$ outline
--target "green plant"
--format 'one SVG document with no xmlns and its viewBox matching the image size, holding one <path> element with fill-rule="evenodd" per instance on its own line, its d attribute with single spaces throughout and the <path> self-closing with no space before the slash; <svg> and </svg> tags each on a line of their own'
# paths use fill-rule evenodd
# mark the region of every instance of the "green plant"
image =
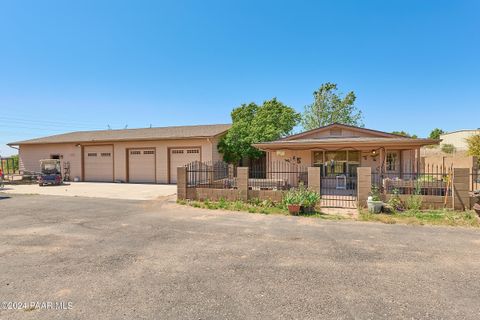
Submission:
<svg viewBox="0 0 480 320">
<path fill-rule="evenodd" d="M 395 187 L 392 191 L 392 193 L 390 198 L 388 202 L 388 204 L 395 212 L 400 211 L 404 211 L 404 206 L 400 198 L 399 194 L 399 190 L 396 188 Z"/>
<path fill-rule="evenodd" d="M 313 207 L 317 204 L 320 199 L 320 195 L 316 192 L 308 189 L 301 183 L 297 188 L 293 188 L 286 192 L 283 198 L 283 204 L 287 206 L 290 205 L 300 205 L 306 207 Z"/>
<path fill-rule="evenodd" d="M 381 196 L 380 190 L 376 185 L 372 185 L 372 186 L 371 190 L 369 194 L 372 198 L 373 201 L 381 201 L 381 199 L 380 194 Z"/>
<path fill-rule="evenodd" d="M 291 205 L 301 205 L 301 200 L 298 194 L 297 190 L 292 188 L 285 193 L 283 197 L 283 202 L 286 206 Z"/>
<path fill-rule="evenodd" d="M 456 150 L 455 146 L 452 144 L 442 144 L 441 147 L 442 152 L 449 154 L 453 154 Z"/>
<path fill-rule="evenodd" d="M 412 195 L 408 197 L 405 201 L 405 206 L 407 210 L 412 210 L 410 211 L 416 212 L 420 211 L 421 207 L 422 207 L 423 201 L 422 196 L 418 194 L 412 194 Z"/>
<path fill-rule="evenodd" d="M 228 203 L 223 197 L 219 199 L 218 204 L 218 208 L 222 209 L 226 209 L 228 207 Z"/>
</svg>

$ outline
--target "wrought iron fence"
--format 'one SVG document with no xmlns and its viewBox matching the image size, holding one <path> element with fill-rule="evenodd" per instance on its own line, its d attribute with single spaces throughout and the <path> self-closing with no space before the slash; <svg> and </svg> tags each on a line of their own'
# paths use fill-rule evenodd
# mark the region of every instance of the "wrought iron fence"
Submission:
<svg viewBox="0 0 480 320">
<path fill-rule="evenodd" d="M 471 191 L 479 191 L 480 193 L 480 169 L 476 169 L 478 170 L 472 170 L 471 179 Z"/>
<path fill-rule="evenodd" d="M 433 166 L 427 165 L 418 172 L 408 172 L 394 173 L 390 172 L 378 173 L 372 173 L 372 185 L 380 190 L 380 192 L 388 194 L 404 194 L 408 195 L 415 194 L 422 195 L 443 196 L 452 196 L 453 171 L 453 167 Z"/>
<path fill-rule="evenodd" d="M 236 175 L 236 167 L 227 163 L 222 161 L 206 162 L 195 161 L 186 165 L 187 171 L 187 187 L 207 188 L 226 189 L 235 189 L 237 186 Z"/>
<path fill-rule="evenodd" d="M 255 165 L 249 168 L 248 188 L 252 190 L 287 190 L 293 187 L 297 187 L 301 184 L 308 186 L 308 167 L 300 164 L 283 161 L 272 161 L 265 164 Z"/>
</svg>

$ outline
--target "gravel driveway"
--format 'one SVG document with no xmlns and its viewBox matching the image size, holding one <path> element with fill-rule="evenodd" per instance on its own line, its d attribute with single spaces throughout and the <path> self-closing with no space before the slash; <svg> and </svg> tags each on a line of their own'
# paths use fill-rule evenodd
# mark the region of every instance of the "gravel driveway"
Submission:
<svg viewBox="0 0 480 320">
<path fill-rule="evenodd" d="M 176 194 L 177 189 L 177 185 L 145 184 L 103 183 L 86 182 L 70 182 L 57 186 L 54 185 L 41 187 L 36 184 L 28 185 L 7 185 L 0 191 L 9 194 L 32 194 L 62 196 L 87 197 L 115 199 L 142 200 L 152 200 L 158 197 L 163 197 Z"/>
<path fill-rule="evenodd" d="M 474 229 L 391 225 L 345 221 L 336 222 L 300 217 L 268 216 L 256 214 L 210 211 L 177 205 L 170 199 L 151 201 L 113 200 L 94 198 L 42 196 L 36 195 L 7 195 L 0 203 L 0 301 L 65 303 L 65 311 L 40 308 L 30 310 L 0 310 L 0 319 L 403 319 L 480 319 L 480 233 Z"/>
</svg>

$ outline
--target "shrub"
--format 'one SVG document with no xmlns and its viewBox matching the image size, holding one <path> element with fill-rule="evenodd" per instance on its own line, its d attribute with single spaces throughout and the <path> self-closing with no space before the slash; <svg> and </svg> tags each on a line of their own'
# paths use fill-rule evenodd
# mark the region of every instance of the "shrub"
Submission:
<svg viewBox="0 0 480 320">
<path fill-rule="evenodd" d="M 416 211 L 414 212 L 420 211 L 423 201 L 422 196 L 418 194 L 414 194 L 412 195 L 406 199 L 405 204 L 406 209 L 409 210 Z"/>
<path fill-rule="evenodd" d="M 380 195 L 380 190 L 376 185 L 372 185 L 371 192 L 369 193 L 372 198 L 373 201 L 379 201 L 381 200 Z"/>
<path fill-rule="evenodd" d="M 452 144 L 442 144 L 441 147 L 442 152 L 449 154 L 453 154 L 454 153 L 456 149 L 454 145 Z"/>
<path fill-rule="evenodd" d="M 293 188 L 286 192 L 283 198 L 283 204 L 288 205 L 297 204 L 306 207 L 313 207 L 317 204 L 320 199 L 320 195 L 317 192 L 309 190 L 301 183 L 298 188 Z"/>
<path fill-rule="evenodd" d="M 396 188 L 392 190 L 392 194 L 388 202 L 389 206 L 395 211 L 402 211 L 404 210 L 404 206 L 400 198 L 399 194 L 399 190 Z"/>
</svg>

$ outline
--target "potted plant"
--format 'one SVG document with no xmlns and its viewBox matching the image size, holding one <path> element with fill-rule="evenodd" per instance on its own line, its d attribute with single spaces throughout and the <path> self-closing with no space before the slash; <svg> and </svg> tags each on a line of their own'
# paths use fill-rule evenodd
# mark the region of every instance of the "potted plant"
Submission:
<svg viewBox="0 0 480 320">
<path fill-rule="evenodd" d="M 287 206 L 289 213 L 293 215 L 297 215 L 300 211 L 301 205 L 301 200 L 298 193 L 296 189 L 292 189 L 288 191 L 284 195 L 283 199 L 283 203 Z"/>
<path fill-rule="evenodd" d="M 378 187 L 374 186 L 372 186 L 372 191 L 371 189 L 370 195 L 367 200 L 367 204 L 369 212 L 372 213 L 380 213 L 382 209 L 383 205 L 383 201 L 381 201 L 380 196 L 380 191 Z"/>
<path fill-rule="evenodd" d="M 315 212 L 315 207 L 319 201 L 320 200 L 320 196 L 317 192 L 305 189 L 303 193 L 302 210 L 305 213 L 311 213 Z"/>
</svg>

